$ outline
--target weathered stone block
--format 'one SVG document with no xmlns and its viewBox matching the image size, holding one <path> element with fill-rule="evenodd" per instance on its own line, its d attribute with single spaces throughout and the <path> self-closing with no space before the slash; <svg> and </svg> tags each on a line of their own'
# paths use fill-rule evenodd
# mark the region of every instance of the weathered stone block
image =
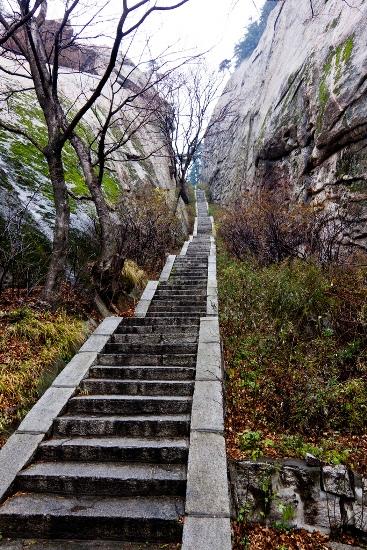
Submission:
<svg viewBox="0 0 367 550">
<path fill-rule="evenodd" d="M 201 318 L 200 323 L 199 341 L 203 343 L 220 343 L 219 320 L 217 316 L 215 317 L 205 318 Z"/>
<path fill-rule="evenodd" d="M 101 352 L 108 341 L 110 339 L 110 335 L 100 335 L 92 334 L 79 350 L 79 353 L 89 352 L 93 352 L 97 353 Z"/>
<path fill-rule="evenodd" d="M 78 386 L 81 381 L 87 374 L 90 367 L 95 363 L 97 356 L 97 352 L 85 352 L 76 354 L 73 358 L 56 378 L 51 386 L 56 387 L 65 387 L 74 388 Z M 110 338 L 107 336 L 102 336 L 102 338 Z"/>
<path fill-rule="evenodd" d="M 220 344 L 215 342 L 209 343 L 201 342 L 199 339 L 196 370 L 196 380 L 222 380 L 221 359 L 221 351 Z"/>
<path fill-rule="evenodd" d="M 210 433 L 198 432 L 191 432 L 187 480 L 186 506 L 185 509 L 187 515 L 230 517 L 230 505 L 228 489 L 226 452 L 224 439 L 222 435 Z"/>
<path fill-rule="evenodd" d="M 232 546 L 231 543 L 231 531 L 230 520 L 227 518 L 214 518 L 210 517 L 206 518 L 192 517 L 188 517 L 185 521 L 183 535 L 182 550 L 230 550 Z"/>
<path fill-rule="evenodd" d="M 73 395 L 75 388 L 63 387 L 55 387 L 51 386 L 43 395 L 27 415 L 18 428 L 18 433 L 27 432 L 46 434 L 51 428 L 54 418 L 60 414 L 66 405 L 69 398 Z"/>
<path fill-rule="evenodd" d="M 349 472 L 346 466 L 342 465 L 338 465 L 336 466 L 323 466 L 322 471 L 322 478 L 323 486 L 325 491 L 340 496 L 344 496 L 348 498 L 354 498 L 354 492 L 352 488 Z"/>
<path fill-rule="evenodd" d="M 4 497 L 11 486 L 16 476 L 21 469 L 25 467 L 32 458 L 44 436 L 43 434 L 28 434 L 14 433 L 8 440 L 0 451 L 0 501 Z"/>
<path fill-rule="evenodd" d="M 191 430 L 197 430 L 224 433 L 223 400 L 222 385 L 220 381 L 196 381 L 192 405 Z"/>
<path fill-rule="evenodd" d="M 120 317 L 116 317 L 112 316 L 104 319 L 101 324 L 97 327 L 93 333 L 93 335 L 111 335 L 117 328 L 124 318 Z"/>
</svg>

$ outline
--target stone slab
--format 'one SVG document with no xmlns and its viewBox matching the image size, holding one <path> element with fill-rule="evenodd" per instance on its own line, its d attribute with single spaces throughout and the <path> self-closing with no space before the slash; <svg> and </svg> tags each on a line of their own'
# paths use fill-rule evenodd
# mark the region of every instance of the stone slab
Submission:
<svg viewBox="0 0 367 550">
<path fill-rule="evenodd" d="M 207 290 L 207 315 L 213 315 L 217 316 L 218 314 L 218 300 L 217 289 L 214 287 L 209 287 Z"/>
<path fill-rule="evenodd" d="M 196 381 L 193 397 L 191 419 L 191 430 L 198 431 L 203 431 L 217 433 L 224 433 L 223 398 L 222 382 L 218 381 Z"/>
<path fill-rule="evenodd" d="M 116 330 L 123 319 L 122 317 L 116 317 L 112 316 L 104 319 L 101 324 L 97 327 L 93 333 L 93 335 L 110 335 Z"/>
<path fill-rule="evenodd" d="M 200 323 L 199 340 L 202 343 L 220 343 L 219 321 L 218 316 L 214 317 L 214 316 L 208 318 L 204 317 L 200 319 Z"/>
<path fill-rule="evenodd" d="M 159 281 L 164 282 L 168 281 L 169 278 L 171 273 L 176 256 L 174 255 L 169 255 L 167 258 L 166 263 L 162 271 L 160 276 Z"/>
<path fill-rule="evenodd" d="M 143 293 L 141 297 L 141 300 L 152 300 L 154 296 L 158 286 L 158 281 L 148 281 L 148 282 Z"/>
<path fill-rule="evenodd" d="M 196 216 L 195 219 L 193 232 L 193 236 L 197 236 L 198 220 Z"/>
<path fill-rule="evenodd" d="M 198 432 L 192 431 L 190 435 L 190 443 L 187 480 L 186 505 L 185 511 L 187 515 L 203 517 L 203 516 L 230 517 L 230 504 L 228 488 L 226 452 L 224 438 L 221 434 Z"/>
<path fill-rule="evenodd" d="M 54 418 L 58 416 L 61 413 L 70 397 L 74 394 L 75 388 L 63 387 L 57 387 L 51 386 L 43 395 L 33 407 L 21 423 L 17 431 L 19 433 L 39 433 L 46 434 L 51 428 Z"/>
<path fill-rule="evenodd" d="M 189 240 L 185 242 L 181 250 L 180 255 L 181 256 L 185 256 L 187 252 L 188 247 L 191 241 Z"/>
<path fill-rule="evenodd" d="M 80 349 L 78 353 L 93 352 L 98 353 L 102 351 L 104 347 L 109 340 L 110 339 L 110 335 L 106 334 L 107 335 L 98 335 L 92 334 L 87 340 Z"/>
<path fill-rule="evenodd" d="M 16 476 L 21 469 L 25 467 L 32 458 L 38 446 L 44 437 L 44 434 L 26 434 L 14 433 L 8 440 L 0 451 L 0 500 L 2 500 L 10 488 Z"/>
<path fill-rule="evenodd" d="M 212 216 L 210 216 L 210 219 L 212 223 L 212 230 L 213 236 L 216 236 L 216 230 L 215 226 L 214 217 Z"/>
<path fill-rule="evenodd" d="M 182 550 L 231 550 L 231 529 L 230 520 L 227 518 L 201 518 L 188 516 L 185 520 L 183 534 Z"/>
<path fill-rule="evenodd" d="M 140 318 L 145 318 L 148 310 L 151 303 L 151 300 L 140 300 L 135 309 L 135 317 Z"/>
<path fill-rule="evenodd" d="M 97 358 L 97 352 L 84 352 L 76 354 L 73 358 L 65 367 L 53 382 L 51 387 L 61 387 L 76 388 L 87 374 L 90 368 L 95 362 Z M 101 337 L 109 339 L 109 336 L 103 336 Z"/>
<path fill-rule="evenodd" d="M 199 338 L 196 371 L 196 380 L 222 380 L 221 357 L 221 350 L 219 342 L 213 342 L 209 343 L 201 342 Z"/>
</svg>

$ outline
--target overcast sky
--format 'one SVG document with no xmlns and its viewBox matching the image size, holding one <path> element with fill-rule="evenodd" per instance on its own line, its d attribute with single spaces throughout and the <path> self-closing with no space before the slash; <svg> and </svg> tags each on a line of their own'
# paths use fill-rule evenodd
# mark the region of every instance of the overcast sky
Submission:
<svg viewBox="0 0 367 550">
<path fill-rule="evenodd" d="M 212 69 L 216 69 L 221 61 L 226 58 L 232 59 L 234 45 L 243 35 L 245 27 L 250 21 L 259 17 L 259 11 L 266 0 L 189 0 L 187 4 L 173 11 L 155 13 L 145 21 L 138 38 L 135 38 L 134 51 L 135 55 L 130 55 L 133 59 L 138 56 L 146 36 L 150 37 L 151 50 L 153 55 L 157 56 L 169 46 L 174 45 L 176 51 L 189 50 L 191 54 L 211 50 L 207 55 L 208 63 Z M 110 0 L 102 15 L 102 27 L 104 33 L 112 35 L 115 27 L 113 16 L 118 14 L 120 0 Z M 65 0 L 49 0 L 48 9 L 48 18 L 57 18 L 62 17 Z M 96 7 L 106 4 L 106 0 L 96 0 L 91 4 L 86 0 L 81 0 L 81 5 L 87 6 L 84 12 L 83 20 L 89 17 Z M 160 5 L 174 4 L 174 0 L 160 0 Z M 105 38 L 103 43 L 107 43 Z"/>
<path fill-rule="evenodd" d="M 244 33 L 244 29 L 251 19 L 257 19 L 261 8 L 266 0 L 190 0 L 187 4 L 174 11 L 158 15 L 146 22 L 145 32 L 154 32 L 153 39 L 153 47 L 158 49 L 177 42 L 180 49 L 195 49 L 199 51 L 211 50 L 207 56 L 209 64 L 216 68 L 223 59 L 232 58 L 234 45 Z"/>
</svg>

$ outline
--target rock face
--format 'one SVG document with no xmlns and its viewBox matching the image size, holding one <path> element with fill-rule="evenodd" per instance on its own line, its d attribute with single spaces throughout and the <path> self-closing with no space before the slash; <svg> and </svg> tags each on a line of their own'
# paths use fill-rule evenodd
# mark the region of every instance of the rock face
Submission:
<svg viewBox="0 0 367 550">
<path fill-rule="evenodd" d="M 284 460 L 276 462 L 264 460 L 256 462 L 247 461 L 230 463 L 230 473 L 235 510 L 237 514 L 241 511 L 246 514 L 248 520 L 269 523 L 277 522 L 284 527 L 294 527 L 325 531 L 342 527 L 346 529 L 367 532 L 366 510 L 365 510 L 367 481 L 341 465 L 311 467 L 301 460 Z"/>
<path fill-rule="evenodd" d="M 176 206 L 175 183 L 172 177 L 172 158 L 164 136 L 154 115 L 154 107 L 160 108 L 158 95 L 152 89 L 140 96 L 134 103 L 130 102 L 108 133 L 106 143 L 109 148 L 136 129 L 124 145 L 113 153 L 113 158 L 106 165 L 107 170 L 102 184 L 106 196 L 113 207 L 123 195 L 127 196 L 136 190 L 146 186 L 159 188 L 166 196 L 169 203 Z M 0 216 L 7 219 L 16 208 L 25 207 L 37 228 L 47 239 L 51 239 L 54 219 L 51 182 L 48 177 L 48 169 L 43 155 L 22 136 L 11 135 L 0 129 Z M 68 58 L 60 78 L 61 97 L 64 104 L 69 110 L 77 109 L 83 90 L 88 97 L 98 81 L 98 71 L 106 65 L 108 51 L 104 48 L 89 48 L 87 53 L 85 48 L 78 56 Z M 44 117 L 33 92 L 23 92 L 12 97 L 10 115 L 4 103 L 0 105 L 2 119 L 8 120 L 31 132 L 34 138 L 40 143 L 45 143 L 46 131 Z M 81 133 L 92 143 L 108 110 L 111 87 L 108 83 L 95 106 L 84 118 L 80 126 Z M 77 158 L 70 145 L 66 144 L 64 151 L 64 164 L 68 187 L 77 196 L 88 195 Z M 127 60 L 122 71 L 123 83 L 117 95 L 119 102 L 145 88 L 148 77 Z M 71 227 L 86 234 L 96 214 L 90 202 L 82 202 L 71 199 Z M 12 76 L 2 73 L 0 91 L 27 88 L 30 84 L 21 76 Z M 1 65 L 9 70 L 13 68 L 12 62 L 1 57 Z M 86 72 L 74 72 L 73 67 L 83 65 Z M 94 51 L 93 60 L 88 62 L 89 49 Z M 146 112 L 153 112 L 152 116 L 147 117 Z M 183 206 L 180 213 L 185 217 Z"/>
<path fill-rule="evenodd" d="M 246 192 L 255 192 L 260 189 L 286 189 L 295 200 L 321 203 L 329 207 L 340 206 L 358 223 L 346 238 L 367 250 L 367 49 L 367 3 L 363 0 L 312 0 L 313 14 L 310 0 L 279 0 L 279 4 L 270 15 L 267 28 L 256 50 L 235 72 L 230 79 L 216 109 L 221 109 L 225 103 L 230 103 L 233 116 L 222 122 L 216 134 L 206 138 L 203 178 L 209 185 L 214 201 L 225 203 Z"/>
</svg>

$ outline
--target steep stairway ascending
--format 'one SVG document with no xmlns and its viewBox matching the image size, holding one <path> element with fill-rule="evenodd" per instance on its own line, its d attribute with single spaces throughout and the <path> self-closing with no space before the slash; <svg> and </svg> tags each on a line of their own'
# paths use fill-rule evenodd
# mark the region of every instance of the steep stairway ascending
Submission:
<svg viewBox="0 0 367 550">
<path fill-rule="evenodd" d="M 51 437 L 40 445 L 33 462 L 17 476 L 14 493 L 0 508 L 0 532 L 7 538 L 72 539 L 168 542 L 180 542 L 182 535 L 182 518 L 184 514 L 191 406 L 194 383 L 200 317 L 206 315 L 208 258 L 212 228 L 204 195 L 200 190 L 197 194 L 198 220 L 197 234 L 190 243 L 186 255 L 176 257 L 169 281 L 160 283 L 145 318 L 124 319 L 81 384 L 76 395 L 70 399 L 65 412 L 54 421 Z"/>
</svg>

